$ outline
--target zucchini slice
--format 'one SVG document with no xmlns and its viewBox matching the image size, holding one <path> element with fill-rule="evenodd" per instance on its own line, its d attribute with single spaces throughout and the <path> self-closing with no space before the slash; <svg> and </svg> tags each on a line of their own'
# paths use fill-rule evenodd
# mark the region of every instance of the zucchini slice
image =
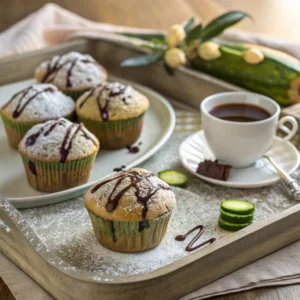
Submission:
<svg viewBox="0 0 300 300">
<path fill-rule="evenodd" d="M 243 224 L 252 222 L 254 216 L 253 214 L 243 215 L 235 214 L 227 212 L 221 209 L 220 211 L 221 215 L 221 217 L 224 221 L 236 224 Z"/>
<path fill-rule="evenodd" d="M 225 230 L 230 231 L 237 231 L 246 227 L 252 223 L 236 224 L 224 221 L 221 217 L 220 217 L 218 222 L 220 227 Z"/>
<path fill-rule="evenodd" d="M 221 208 L 223 211 L 235 214 L 242 215 L 248 215 L 253 213 L 255 208 L 255 206 L 253 203 L 243 200 L 226 200 L 221 203 Z"/>
<path fill-rule="evenodd" d="M 166 170 L 159 172 L 158 175 L 159 178 L 164 181 L 170 185 L 180 187 L 184 187 L 186 186 L 188 181 L 188 177 L 184 174 L 178 171 L 174 170 Z"/>
</svg>

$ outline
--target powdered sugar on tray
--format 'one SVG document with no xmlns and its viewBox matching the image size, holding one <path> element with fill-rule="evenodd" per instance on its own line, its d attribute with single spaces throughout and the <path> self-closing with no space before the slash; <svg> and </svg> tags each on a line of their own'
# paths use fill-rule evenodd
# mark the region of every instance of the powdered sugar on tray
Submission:
<svg viewBox="0 0 300 300">
<path fill-rule="evenodd" d="M 52 264 L 66 271 L 81 274 L 95 280 L 103 279 L 110 280 L 107 276 L 123 276 L 146 273 L 162 267 L 190 254 L 184 250 L 192 236 L 183 242 L 175 241 L 175 236 L 184 233 L 195 226 L 201 224 L 205 225 L 205 231 L 199 242 L 202 242 L 212 237 L 220 239 L 232 233 L 221 230 L 217 224 L 221 200 L 230 199 L 246 199 L 256 204 L 255 221 L 266 218 L 298 203 L 287 196 L 283 187 L 279 184 L 265 188 L 246 190 L 231 189 L 210 185 L 191 175 L 188 190 L 174 188 L 177 201 L 177 207 L 172 215 L 166 235 L 159 246 L 143 253 L 131 254 L 118 253 L 105 248 L 98 243 L 94 235 L 89 217 L 83 203 L 83 199 L 79 198 L 58 204 L 51 205 L 39 208 L 21 210 L 22 214 L 38 236 L 46 245 L 48 249 L 57 259 L 50 260 Z M 186 137 L 187 132 L 174 135 L 160 151 L 141 166 L 155 172 L 170 168 L 184 171 L 179 162 L 177 151 L 179 143 Z M 300 172 L 296 171 L 293 175 L 298 181 L 300 177 Z"/>
</svg>

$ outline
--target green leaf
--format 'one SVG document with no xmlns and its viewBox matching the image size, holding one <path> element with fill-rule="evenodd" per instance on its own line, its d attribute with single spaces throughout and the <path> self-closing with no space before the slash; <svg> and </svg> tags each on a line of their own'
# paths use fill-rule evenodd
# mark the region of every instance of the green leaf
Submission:
<svg viewBox="0 0 300 300">
<path fill-rule="evenodd" d="M 200 38 L 202 31 L 202 24 L 199 24 L 199 25 L 192 29 L 185 39 L 186 43 L 188 43 L 194 40 L 198 40 Z"/>
<path fill-rule="evenodd" d="M 163 40 L 155 38 L 154 38 L 150 41 L 154 44 L 159 45 L 165 44 L 164 38 Z"/>
<path fill-rule="evenodd" d="M 192 27 L 194 24 L 195 19 L 194 18 L 190 18 L 189 21 L 188 19 L 184 26 L 185 33 L 188 34 L 192 29 Z"/>
<path fill-rule="evenodd" d="M 203 29 L 200 37 L 202 42 L 209 40 L 223 32 L 225 29 L 237 23 L 246 17 L 251 17 L 248 13 L 240 11 L 231 11 L 229 12 L 224 14 L 218 17 L 213 20 Z"/>
<path fill-rule="evenodd" d="M 137 67 L 149 65 L 153 64 L 159 61 L 163 56 L 163 51 L 158 51 L 160 52 L 156 52 L 149 54 L 136 57 L 127 59 L 122 62 L 121 65 L 123 67 Z"/>
<path fill-rule="evenodd" d="M 151 41 L 154 39 L 162 41 L 164 41 L 165 37 L 165 35 L 163 34 L 155 34 L 139 33 L 122 33 L 122 35 L 135 38 L 139 38 L 144 40 Z"/>
</svg>

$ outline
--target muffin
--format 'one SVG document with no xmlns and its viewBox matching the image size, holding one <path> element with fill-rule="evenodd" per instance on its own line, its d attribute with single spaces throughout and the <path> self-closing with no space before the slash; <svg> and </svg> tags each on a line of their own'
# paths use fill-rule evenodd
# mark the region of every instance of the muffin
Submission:
<svg viewBox="0 0 300 300">
<path fill-rule="evenodd" d="M 0 112 L 2 118 L 4 122 L 5 127 L 9 143 L 13 148 L 17 149 L 19 143 L 28 130 L 35 125 L 49 120 L 61 118 L 62 117 L 71 118 L 75 110 L 75 105 L 72 99 L 61 92 L 54 86 L 50 84 L 34 84 L 13 95 L 9 101 L 1 107 Z"/>
<path fill-rule="evenodd" d="M 172 211 L 176 204 L 175 196 L 168 184 L 161 180 L 153 173 L 144 169 L 139 168 L 135 168 L 127 171 L 121 171 L 95 184 L 84 196 L 85 205 L 90 216 L 96 237 L 103 246 L 112 250 L 123 252 L 141 252 L 152 248 L 158 245 L 164 237 Z"/>
<path fill-rule="evenodd" d="M 50 60 L 42 62 L 35 71 L 35 77 L 38 82 L 52 83 L 60 90 L 71 97 L 75 100 L 84 92 L 107 80 L 107 72 L 105 68 L 99 64 L 89 55 L 76 52 L 71 52 L 61 56 L 53 56 Z"/>
<path fill-rule="evenodd" d="M 89 177 L 90 171 L 99 148 L 99 143 L 96 137 L 84 128 L 83 124 L 75 124 L 63 118 L 56 120 L 52 120 L 35 126 L 30 129 L 23 138 L 19 145 L 19 151 L 22 157 L 27 177 L 30 185 L 37 190 L 47 192 L 54 192 L 63 190 L 77 186 L 86 183 Z"/>
<path fill-rule="evenodd" d="M 79 118 L 91 132 L 95 134 L 97 138 L 101 141 L 101 147 L 104 149 L 118 149 L 133 144 L 138 138 L 141 132 L 144 113 L 149 109 L 149 101 L 147 97 L 140 93 L 130 86 L 126 86 L 117 82 L 107 82 L 107 83 L 99 85 L 90 91 L 83 94 L 76 102 L 76 113 Z"/>
</svg>

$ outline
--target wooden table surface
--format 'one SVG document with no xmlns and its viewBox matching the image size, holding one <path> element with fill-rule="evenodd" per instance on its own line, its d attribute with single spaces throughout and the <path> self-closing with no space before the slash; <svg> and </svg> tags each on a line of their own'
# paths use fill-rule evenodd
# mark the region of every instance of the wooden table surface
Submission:
<svg viewBox="0 0 300 300">
<path fill-rule="evenodd" d="M 54 2 L 83 16 L 96 21 L 131 26 L 165 29 L 175 23 L 180 23 L 192 16 L 205 23 L 214 17 L 228 10 L 236 9 L 245 10 L 253 16 L 254 21 L 246 20 L 239 24 L 238 28 L 254 32 L 258 32 L 277 37 L 289 41 L 299 41 L 300 17 L 299 19 L 300 0 L 192 0 L 92 0 L 78 1 L 70 0 L 59 0 Z M 22 300 L 48 300 L 53 298 L 5 257 L 0 252 L 0 300 L 9 300 L 13 299 Z M 238 300 L 242 299 L 249 300 L 300 300 L 300 284 L 291 286 L 255 289 L 251 291 L 214 298 L 220 300 Z M 48 2 L 47 0 L 32 0 L 28 1 L 12 0 L 0 0 L 0 32 Z"/>
</svg>

